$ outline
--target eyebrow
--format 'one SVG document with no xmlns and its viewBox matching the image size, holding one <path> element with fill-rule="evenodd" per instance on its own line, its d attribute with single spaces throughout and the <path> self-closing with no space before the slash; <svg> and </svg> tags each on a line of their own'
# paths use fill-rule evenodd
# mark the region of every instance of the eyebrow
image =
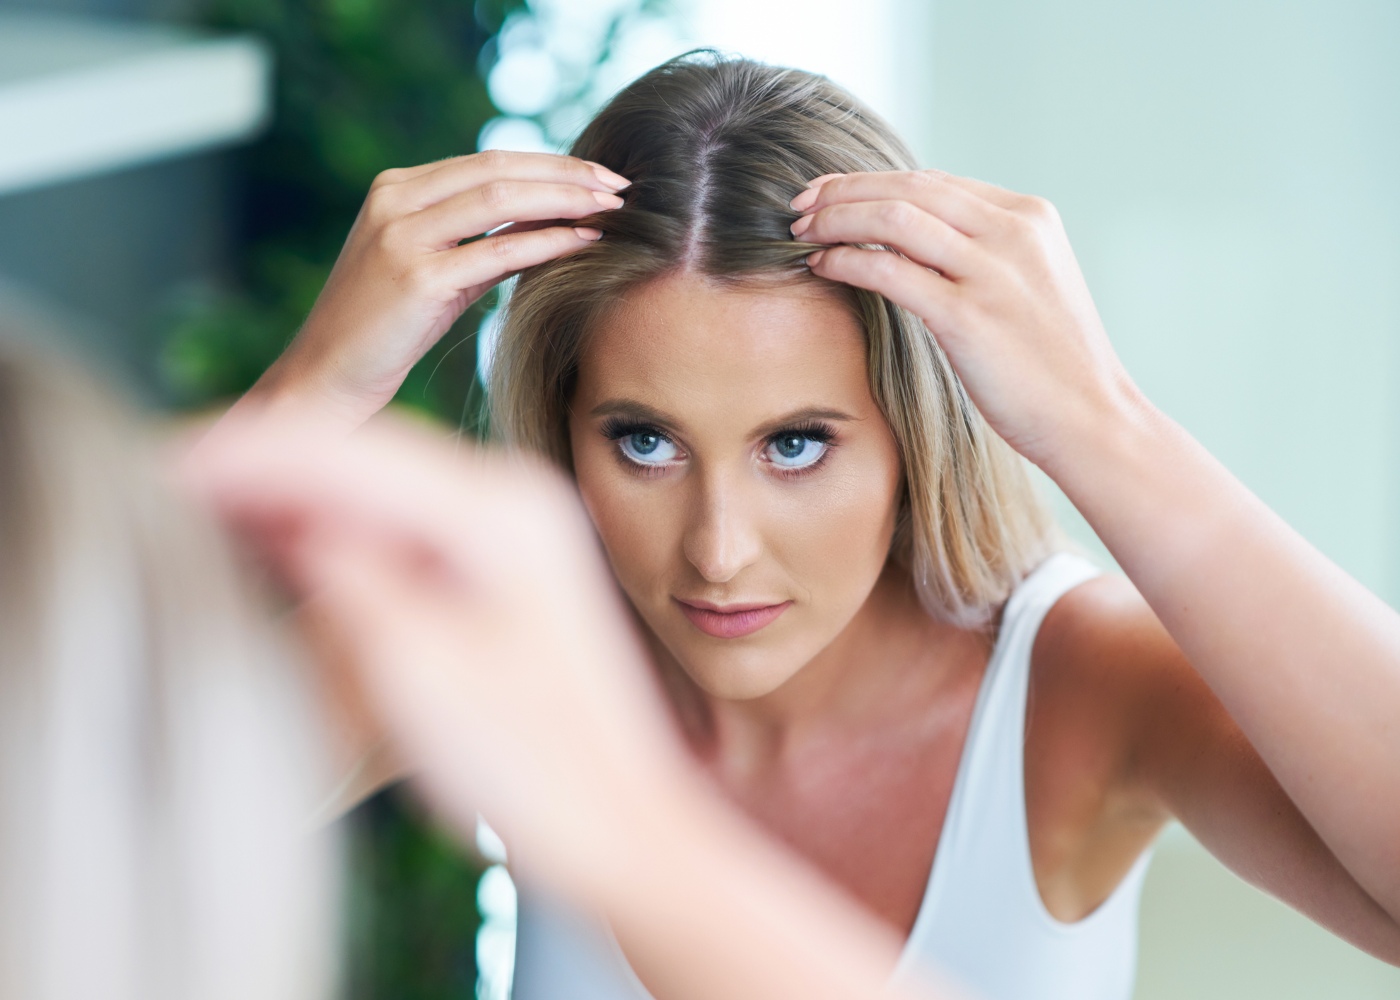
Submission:
<svg viewBox="0 0 1400 1000">
<path fill-rule="evenodd" d="M 637 401 L 624 398 L 616 398 L 603 401 L 589 411 L 589 417 L 621 416 L 671 429 L 678 427 L 678 422 L 664 413 Z M 854 422 L 860 419 L 842 410 L 816 406 L 797 409 L 765 423 L 754 432 L 754 437 L 765 437 L 793 425 L 818 420 L 826 420 L 836 422 Z"/>
</svg>

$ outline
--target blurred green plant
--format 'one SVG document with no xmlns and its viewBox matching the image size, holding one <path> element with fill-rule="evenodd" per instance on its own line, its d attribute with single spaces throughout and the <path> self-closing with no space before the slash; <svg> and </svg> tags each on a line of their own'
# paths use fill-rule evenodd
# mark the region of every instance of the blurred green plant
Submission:
<svg viewBox="0 0 1400 1000">
<path fill-rule="evenodd" d="M 384 168 L 417 164 L 474 151 L 480 128 L 496 114 L 483 78 L 494 37 L 511 14 L 524 8 L 521 0 L 240 0 L 205 0 L 200 21 L 210 28 L 253 32 L 270 44 L 277 68 L 271 128 L 259 141 L 234 155 L 236 241 L 241 248 L 230 287 L 186 290 L 172 306 L 161 366 L 166 390 L 175 405 L 198 406 L 243 393 L 279 354 L 313 305 L 374 176 Z M 484 311 L 481 304 L 470 310 L 404 383 L 398 401 L 476 431 L 480 405 L 473 335 Z"/>
<path fill-rule="evenodd" d="M 483 869 L 479 861 L 463 852 L 454 838 L 434 825 L 400 787 L 380 793 L 359 807 L 352 817 L 342 996 L 347 1000 L 441 1000 L 477 996 L 476 936 L 482 919 L 477 908 L 477 886 Z"/>
</svg>

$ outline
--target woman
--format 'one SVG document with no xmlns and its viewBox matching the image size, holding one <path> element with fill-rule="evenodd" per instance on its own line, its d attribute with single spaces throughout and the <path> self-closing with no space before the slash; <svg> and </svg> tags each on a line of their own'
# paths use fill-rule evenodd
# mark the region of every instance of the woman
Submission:
<svg viewBox="0 0 1400 1000">
<path fill-rule="evenodd" d="M 624 90 L 578 138 L 574 159 L 488 154 L 384 174 L 376 183 L 327 288 L 297 339 L 240 408 L 296 409 L 353 426 L 385 403 L 412 364 L 466 306 L 502 276 L 523 269 L 497 349 L 491 385 L 495 425 L 510 442 L 552 458 L 573 474 L 692 752 L 727 794 L 906 940 L 901 966 L 941 965 L 986 997 L 1127 997 L 1132 984 L 1136 899 L 1150 842 L 1176 816 L 1229 866 L 1371 953 L 1400 962 L 1394 714 L 1400 704 L 1395 617 L 1311 553 L 1139 395 L 1113 356 L 1055 214 L 1044 202 L 946 175 L 919 172 L 887 126 L 822 78 L 743 62 L 695 57 L 662 66 Z M 605 936 L 530 899 L 522 913 L 517 995 L 636 996 L 640 988 Z M 1007 444 L 1060 481 L 1146 595 L 1062 553 Z M 1305 631 L 1303 611 L 1328 606 L 1353 632 Z M 1194 543 L 1202 529 L 1247 551 L 1226 564 Z M 1241 593 L 1260 571 L 1273 589 Z"/>
</svg>

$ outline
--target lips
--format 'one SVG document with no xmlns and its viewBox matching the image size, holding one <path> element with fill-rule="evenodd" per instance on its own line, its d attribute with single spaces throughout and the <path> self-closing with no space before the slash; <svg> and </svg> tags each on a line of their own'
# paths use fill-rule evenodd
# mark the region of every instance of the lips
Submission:
<svg viewBox="0 0 1400 1000">
<path fill-rule="evenodd" d="M 718 638 L 738 638 L 755 633 L 773 622 L 792 604 L 791 600 L 772 605 L 750 604 L 738 604 L 722 606 L 687 602 L 675 599 L 681 611 L 696 628 L 708 635 Z"/>
</svg>

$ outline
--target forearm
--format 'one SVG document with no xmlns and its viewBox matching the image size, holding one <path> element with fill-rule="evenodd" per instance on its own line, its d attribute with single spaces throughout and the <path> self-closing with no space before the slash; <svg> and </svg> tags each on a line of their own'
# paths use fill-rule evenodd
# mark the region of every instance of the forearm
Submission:
<svg viewBox="0 0 1400 1000">
<path fill-rule="evenodd" d="M 1197 670 L 1203 676 L 1311 824 L 1353 876 L 1393 916 L 1400 916 L 1400 616 L 1305 542 L 1182 429 L 1140 400 L 1106 416 L 1046 468 L 1102 539 Z"/>
<path fill-rule="evenodd" d="M 617 846 L 617 864 L 599 866 L 607 880 L 589 893 L 606 914 L 629 959 L 649 988 L 664 1000 L 723 997 L 733 1000 L 868 1000 L 878 997 L 913 1000 L 917 997 L 951 1000 L 960 994 L 928 982 L 889 984 L 900 952 L 897 936 L 724 806 L 701 795 L 670 795 L 664 805 L 654 800 Z"/>
</svg>

